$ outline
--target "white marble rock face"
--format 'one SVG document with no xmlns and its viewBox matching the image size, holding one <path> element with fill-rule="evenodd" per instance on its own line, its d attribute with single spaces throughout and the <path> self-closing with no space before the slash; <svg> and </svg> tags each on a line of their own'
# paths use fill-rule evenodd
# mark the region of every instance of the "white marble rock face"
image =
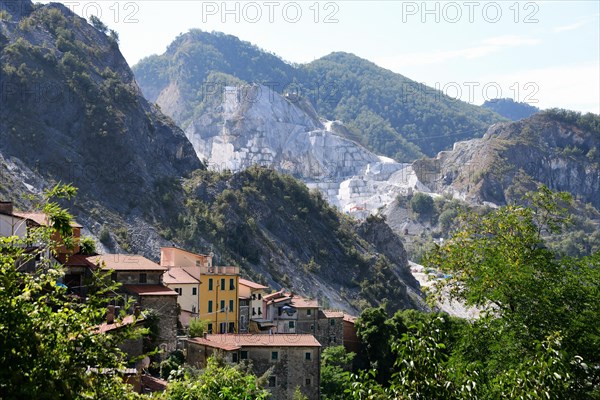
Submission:
<svg viewBox="0 0 600 400">
<path fill-rule="evenodd" d="M 225 87 L 223 97 L 223 102 L 218 110 L 212 112 L 220 117 L 219 121 L 203 116 L 196 119 L 185 130 L 200 160 L 206 160 L 210 169 L 238 171 L 256 164 L 272 167 L 282 172 L 290 174 L 302 180 L 311 188 L 318 189 L 331 204 L 337 206 L 340 210 L 360 216 L 365 216 L 381 207 L 391 203 L 398 194 L 413 191 L 431 191 L 418 180 L 411 164 L 398 163 L 389 158 L 376 155 L 360 145 L 335 133 L 333 128 L 339 121 L 318 121 L 303 110 L 310 106 L 308 102 L 282 96 L 263 86 L 253 86 L 250 96 L 246 91 L 242 97 L 236 87 Z"/>
</svg>

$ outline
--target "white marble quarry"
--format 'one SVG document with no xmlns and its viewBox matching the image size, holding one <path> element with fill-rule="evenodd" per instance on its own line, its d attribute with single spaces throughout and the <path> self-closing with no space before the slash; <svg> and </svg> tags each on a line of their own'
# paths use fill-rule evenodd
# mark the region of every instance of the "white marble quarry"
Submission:
<svg viewBox="0 0 600 400">
<path fill-rule="evenodd" d="M 212 117 L 205 115 L 195 119 L 186 129 L 186 133 L 200 159 L 205 160 L 211 169 L 238 171 L 256 164 L 269 166 L 303 180 L 309 188 L 320 190 L 329 203 L 345 212 L 359 217 L 365 217 L 393 201 L 397 195 L 416 191 L 431 192 L 417 178 L 411 164 L 398 163 L 390 158 L 376 155 L 360 145 L 335 133 L 334 127 L 342 124 L 338 121 L 321 121 L 308 101 L 292 96 L 284 97 L 265 87 L 256 85 L 249 96 L 247 86 L 242 97 L 235 86 L 224 88 L 223 102 L 219 108 L 210 112 Z"/>
</svg>

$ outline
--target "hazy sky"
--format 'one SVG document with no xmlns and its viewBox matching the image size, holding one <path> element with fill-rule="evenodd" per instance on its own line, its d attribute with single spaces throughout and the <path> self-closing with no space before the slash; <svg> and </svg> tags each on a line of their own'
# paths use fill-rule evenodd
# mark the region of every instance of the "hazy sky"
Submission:
<svg viewBox="0 0 600 400">
<path fill-rule="evenodd" d="M 177 35 L 194 28 L 231 34 L 276 54 L 288 61 L 300 63 L 308 62 L 335 51 L 351 52 L 412 79 L 443 90 L 448 95 L 480 105 L 486 98 L 509 97 L 543 108 L 556 106 L 583 111 L 600 112 L 600 1 L 380 1 L 171 1 L 161 0 L 131 1 L 62 1 L 82 16 L 97 15 L 110 27 L 120 34 L 120 49 L 131 65 L 150 54 L 161 54 Z"/>
</svg>

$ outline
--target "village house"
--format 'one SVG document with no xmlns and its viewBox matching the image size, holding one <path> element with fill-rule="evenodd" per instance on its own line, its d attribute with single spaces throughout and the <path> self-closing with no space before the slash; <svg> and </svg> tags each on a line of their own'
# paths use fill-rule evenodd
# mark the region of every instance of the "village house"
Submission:
<svg viewBox="0 0 600 400">
<path fill-rule="evenodd" d="M 320 363 L 321 345 L 312 334 L 277 334 L 271 335 L 235 334 L 219 335 L 209 334 L 204 337 L 188 339 L 186 345 L 187 362 L 199 368 L 205 367 L 208 357 L 215 353 L 222 354 L 227 361 L 233 363 L 251 361 L 253 373 L 260 377 L 271 368 L 271 374 L 268 379 L 268 389 L 272 394 L 274 399 L 284 400 L 293 398 L 294 391 L 298 388 L 310 400 L 318 400 L 320 396 Z"/>
<path fill-rule="evenodd" d="M 355 324 L 357 317 L 352 316 L 344 313 L 343 320 L 343 343 L 346 351 L 351 352 L 358 354 L 360 350 L 360 341 L 357 335 Z"/>
<path fill-rule="evenodd" d="M 268 287 L 245 279 L 239 278 L 240 313 L 240 333 L 248 332 L 250 328 L 249 326 L 250 321 L 264 321 L 264 305 L 263 298 L 267 293 Z M 247 303 L 247 309 L 242 308 L 242 302 Z M 242 314 L 243 309 L 248 314 L 246 315 Z M 257 328 L 253 328 L 255 332 Z"/>
<path fill-rule="evenodd" d="M 199 319 L 208 321 L 208 331 L 218 333 L 231 333 L 238 332 L 239 316 L 239 297 L 238 293 L 239 287 L 239 266 L 213 266 L 213 255 L 196 254 L 180 249 L 172 247 L 162 247 L 161 252 L 161 265 L 168 271 L 182 269 L 192 277 L 198 280 L 199 301 L 197 311 Z M 179 288 L 180 283 L 168 283 L 170 288 Z M 179 271 L 173 274 L 181 274 Z"/>
<path fill-rule="evenodd" d="M 159 332 L 158 337 L 159 347 L 166 352 L 170 352 L 176 349 L 177 323 L 178 314 L 177 309 L 177 293 L 163 285 L 162 278 L 165 268 L 140 255 L 118 254 L 102 254 L 104 255 L 87 256 L 87 261 L 104 271 L 110 271 L 112 280 L 122 284 L 119 293 L 115 293 L 114 305 L 121 308 L 130 302 L 139 306 L 143 310 L 153 309 L 158 315 L 159 319 Z"/>
<path fill-rule="evenodd" d="M 318 310 L 318 316 L 317 329 L 315 335 L 318 340 L 324 348 L 332 346 L 338 346 L 343 345 L 344 341 L 343 330 L 343 318 L 344 314 L 342 311 L 330 310 Z"/>
<path fill-rule="evenodd" d="M 194 277 L 183 268 L 169 268 L 163 275 L 163 283 L 168 287 L 178 293 L 177 301 L 180 308 L 180 321 L 183 327 L 189 326 L 189 321 L 194 318 L 198 318 L 200 305 L 200 280 Z"/>
</svg>

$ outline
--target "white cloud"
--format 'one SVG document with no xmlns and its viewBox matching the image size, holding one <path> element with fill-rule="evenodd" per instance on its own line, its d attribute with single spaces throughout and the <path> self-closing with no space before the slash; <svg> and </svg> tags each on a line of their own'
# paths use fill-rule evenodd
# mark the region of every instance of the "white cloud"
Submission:
<svg viewBox="0 0 600 400">
<path fill-rule="evenodd" d="M 580 21 L 572 24 L 555 27 L 553 32 L 558 33 L 568 31 L 576 30 L 584 26 L 588 22 L 584 21 Z"/>
<path fill-rule="evenodd" d="M 407 53 L 396 56 L 379 58 L 374 61 L 378 64 L 400 72 L 403 68 L 441 63 L 453 59 L 474 59 L 484 57 L 507 48 L 536 45 L 542 42 L 538 39 L 515 35 L 506 35 L 489 38 L 482 40 L 478 45 L 455 50 L 438 50 L 427 52 L 423 52 Z"/>
</svg>

